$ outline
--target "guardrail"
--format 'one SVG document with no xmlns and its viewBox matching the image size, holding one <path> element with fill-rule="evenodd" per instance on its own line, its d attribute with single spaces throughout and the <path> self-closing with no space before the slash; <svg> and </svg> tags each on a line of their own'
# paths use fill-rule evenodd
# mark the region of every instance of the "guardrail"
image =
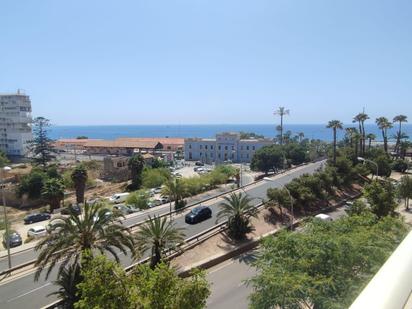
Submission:
<svg viewBox="0 0 412 309">
<path fill-rule="evenodd" d="M 241 188 L 235 188 L 215 195 L 207 198 L 203 200 L 185 206 L 177 210 L 173 210 L 172 212 L 169 212 L 159 215 L 160 218 L 182 212 L 190 208 L 195 206 L 223 196 L 234 192 L 243 190 L 243 189 L 264 181 L 265 180 L 261 179 L 250 183 L 240 187 Z M 36 261 L 35 259 L 30 261 L 20 264 L 11 268 L 0 272 L 0 276 L 6 276 L 16 271 L 34 264 Z M 271 176 L 281 175 L 298 167 L 304 166 L 309 164 L 308 163 L 304 163 L 288 169 L 283 170 L 279 173 Z M 144 224 L 150 220 L 148 219 L 128 226 L 124 229 L 132 229 Z M 34 248 L 29 248 L 25 250 L 31 250 Z"/>
</svg>

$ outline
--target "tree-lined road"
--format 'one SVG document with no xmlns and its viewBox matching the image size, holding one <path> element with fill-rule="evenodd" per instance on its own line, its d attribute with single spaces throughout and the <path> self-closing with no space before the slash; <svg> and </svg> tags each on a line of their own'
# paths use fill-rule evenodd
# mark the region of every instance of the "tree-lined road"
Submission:
<svg viewBox="0 0 412 309">
<path fill-rule="evenodd" d="M 54 298 L 48 298 L 45 296 L 57 288 L 51 283 L 56 277 L 56 272 L 53 271 L 48 281 L 44 280 L 44 276 L 36 283 L 34 283 L 34 273 L 30 272 L 12 281 L 0 284 L 0 307 L 3 309 L 12 308 L 16 309 L 23 308 L 38 308 L 52 302 Z M 248 187 L 244 190 L 249 196 L 253 198 L 252 203 L 258 204 L 262 198 L 266 198 L 266 192 L 268 188 L 280 187 L 289 182 L 293 179 L 305 173 L 312 173 L 321 166 L 322 162 L 312 163 L 273 177 L 274 181 L 262 181 Z M 212 210 L 213 214 L 212 218 L 201 223 L 193 225 L 189 225 L 184 222 L 184 214 L 177 215 L 174 219 L 177 226 L 185 228 L 186 237 L 190 237 L 199 233 L 215 225 L 216 223 L 216 217 L 222 198 L 216 198 L 201 204 L 208 205 Z M 146 212 L 125 220 L 124 224 L 127 226 L 133 225 L 146 219 L 149 214 Z M 19 254 L 19 259 L 24 260 L 30 260 L 36 258 L 36 254 L 34 251 L 30 250 Z M 122 265 L 126 266 L 131 264 L 133 260 L 128 256 L 120 255 Z M 153 215 L 155 211 L 161 214 L 168 212 L 168 207 L 164 206 L 157 209 L 152 209 L 148 212 Z"/>
</svg>

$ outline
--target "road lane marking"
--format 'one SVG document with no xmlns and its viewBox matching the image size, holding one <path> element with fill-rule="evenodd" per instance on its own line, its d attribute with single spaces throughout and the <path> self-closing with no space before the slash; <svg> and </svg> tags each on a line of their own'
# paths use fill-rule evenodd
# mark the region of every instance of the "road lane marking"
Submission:
<svg viewBox="0 0 412 309">
<path fill-rule="evenodd" d="M 50 283 L 47 283 L 39 287 L 29 291 L 23 294 L 17 296 L 8 300 L 7 301 L 7 302 L 11 302 L 18 299 L 23 297 L 34 292 L 43 288 L 52 284 L 52 283 L 48 282 Z"/>
<path fill-rule="evenodd" d="M 226 267 L 229 266 L 235 262 L 234 260 L 231 261 L 217 268 L 212 270 L 213 271 L 209 271 L 209 274 L 211 274 L 220 270 L 221 270 Z"/>
</svg>

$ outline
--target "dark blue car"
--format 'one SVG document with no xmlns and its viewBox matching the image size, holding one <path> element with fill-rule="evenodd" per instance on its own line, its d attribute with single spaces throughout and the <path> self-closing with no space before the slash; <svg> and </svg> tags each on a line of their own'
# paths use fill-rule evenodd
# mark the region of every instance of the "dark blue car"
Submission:
<svg viewBox="0 0 412 309">
<path fill-rule="evenodd" d="M 193 208 L 185 217 L 185 222 L 191 224 L 199 223 L 199 222 L 203 221 L 212 217 L 212 211 L 209 207 L 205 206 L 198 206 L 200 207 Z"/>
</svg>

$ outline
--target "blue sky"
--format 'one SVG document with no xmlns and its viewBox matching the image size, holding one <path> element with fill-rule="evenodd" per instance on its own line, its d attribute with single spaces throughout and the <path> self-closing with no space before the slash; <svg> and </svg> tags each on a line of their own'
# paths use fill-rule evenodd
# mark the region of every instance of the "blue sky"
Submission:
<svg viewBox="0 0 412 309">
<path fill-rule="evenodd" d="M 91 0 L 49 1 L 30 1 L 0 0 L 0 92 L 10 92 L 22 87 L 31 97 L 34 115 L 48 117 L 56 124 L 120 124 L 267 123 L 276 122 L 272 112 L 278 105 L 290 108 L 289 123 L 324 123 L 331 119 L 339 119 L 346 123 L 350 122 L 353 115 L 365 108 L 372 118 L 383 115 L 391 118 L 400 112 L 412 117 L 412 1 L 408 0 L 266 0 L 197 0 L 95 1 Z"/>
</svg>

